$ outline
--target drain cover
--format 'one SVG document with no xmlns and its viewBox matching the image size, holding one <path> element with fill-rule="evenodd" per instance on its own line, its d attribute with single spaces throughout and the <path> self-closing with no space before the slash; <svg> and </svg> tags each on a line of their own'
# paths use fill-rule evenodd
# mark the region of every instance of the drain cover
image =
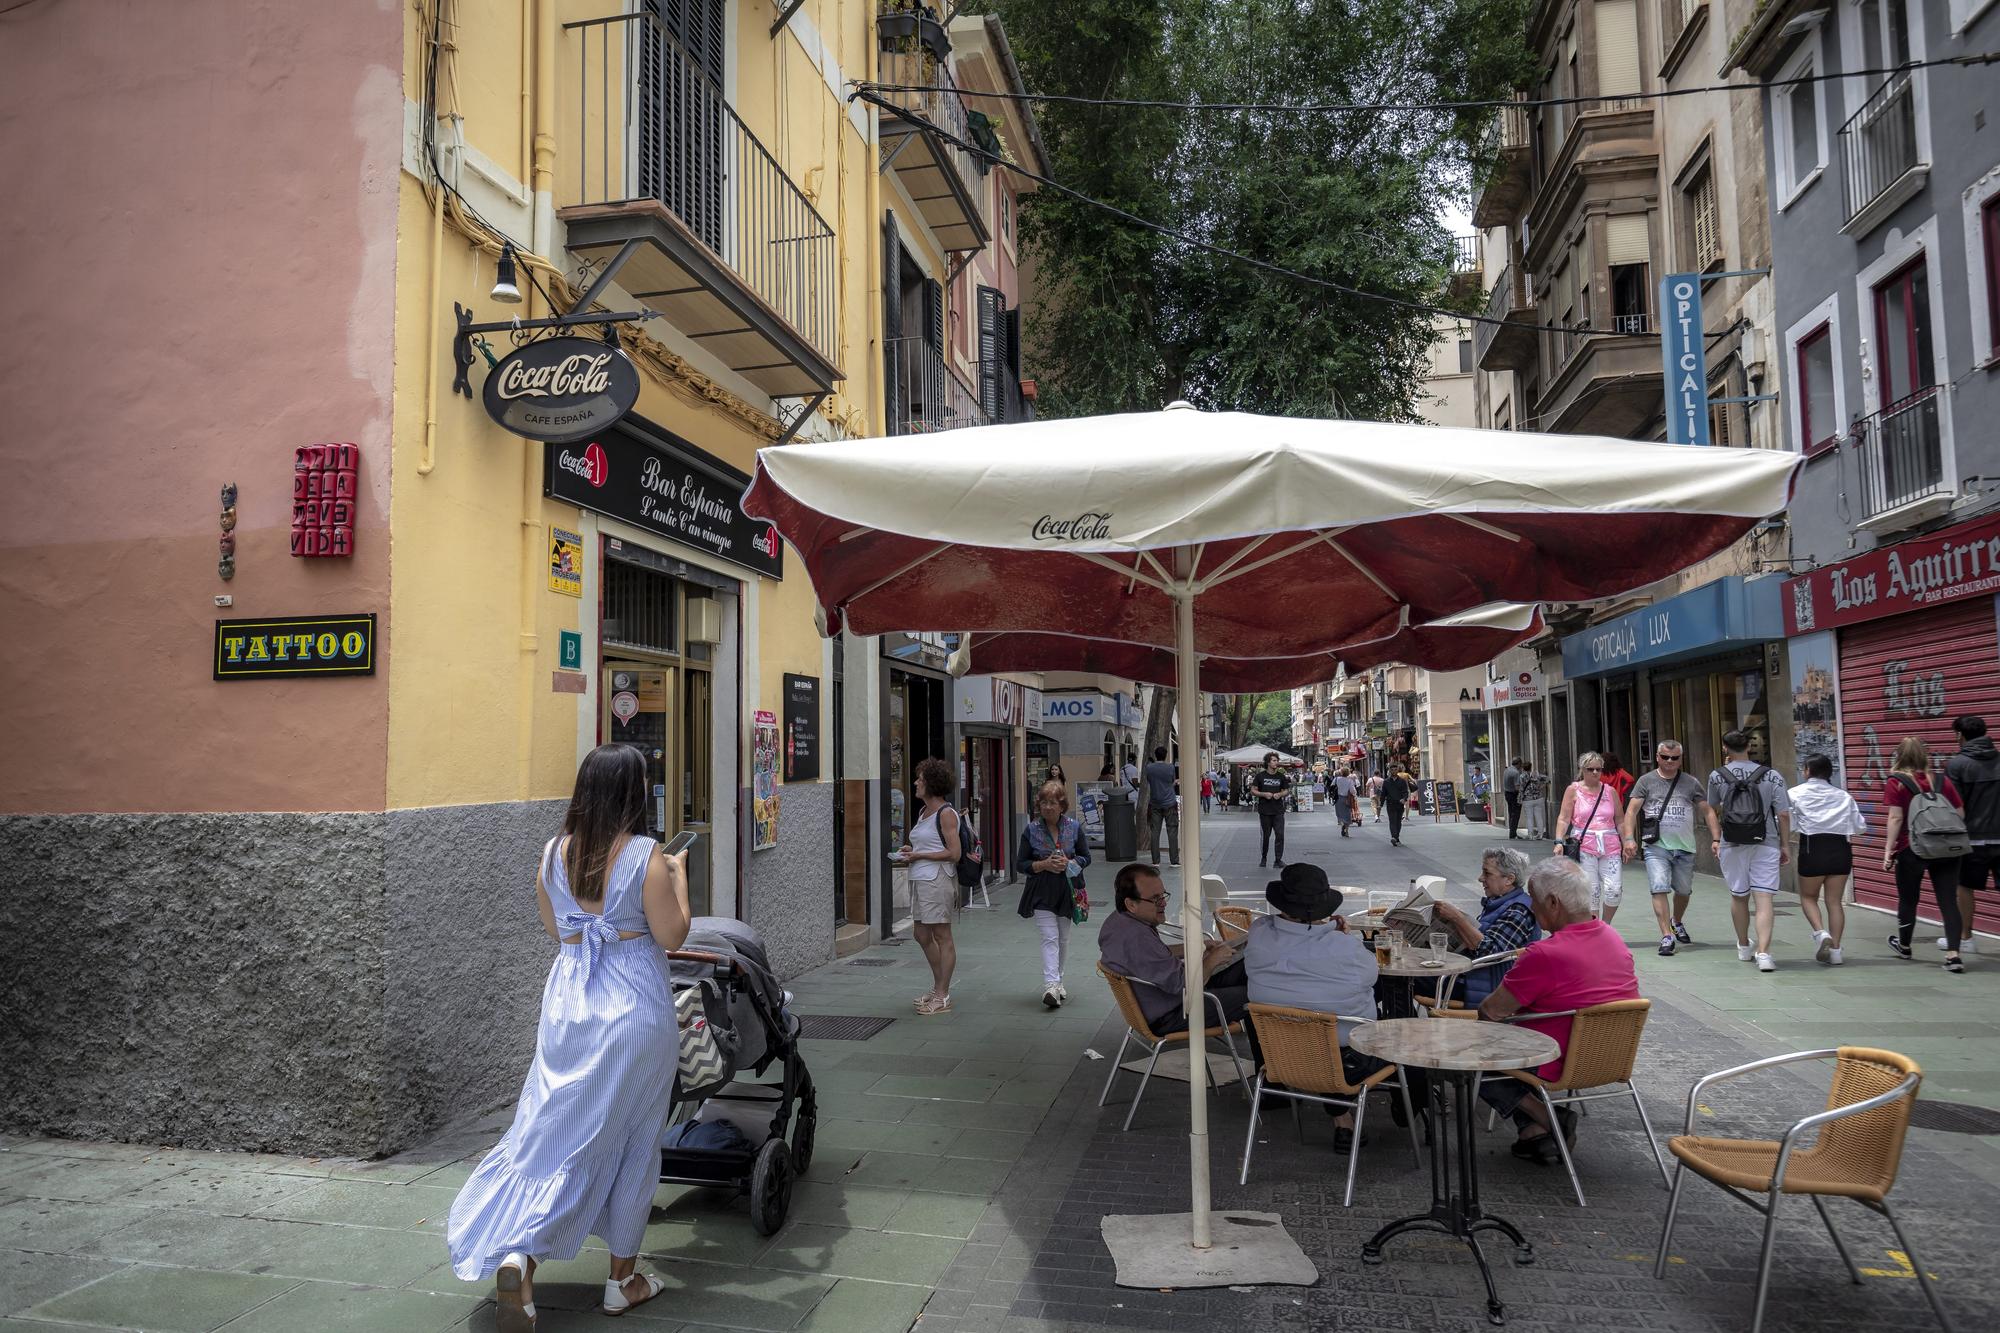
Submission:
<svg viewBox="0 0 2000 1333">
<path fill-rule="evenodd" d="M 895 1021 L 895 1019 L 869 1016 L 806 1015 L 801 1017 L 800 1037 L 810 1039 L 864 1041 L 875 1035 Z"/>
<path fill-rule="evenodd" d="M 1912 1109 L 1911 1123 L 1914 1127 L 1952 1133 L 1983 1135 L 2000 1134 L 2000 1111 L 1964 1103 L 1936 1101 L 1919 1098 Z"/>
<path fill-rule="evenodd" d="M 871 958 L 859 958 L 850 960 L 846 965 L 854 967 L 888 967 L 898 965 L 900 960 Z"/>
</svg>

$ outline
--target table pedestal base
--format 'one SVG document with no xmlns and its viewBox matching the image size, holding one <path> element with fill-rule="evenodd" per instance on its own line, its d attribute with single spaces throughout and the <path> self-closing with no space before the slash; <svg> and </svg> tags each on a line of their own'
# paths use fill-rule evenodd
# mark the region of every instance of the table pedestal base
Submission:
<svg viewBox="0 0 2000 1333">
<path fill-rule="evenodd" d="M 1455 1085 L 1451 1126 L 1430 1135 L 1432 1202 L 1428 1212 L 1402 1218 L 1385 1225 L 1361 1247 L 1362 1262 L 1376 1265 L 1384 1261 L 1383 1248 L 1393 1238 L 1411 1232 L 1437 1232 L 1466 1242 L 1478 1266 L 1487 1291 L 1489 1323 L 1505 1324 L 1505 1310 L 1476 1234 L 1482 1231 L 1500 1232 L 1516 1246 L 1515 1263 L 1523 1265 L 1534 1262 L 1533 1247 L 1513 1224 L 1499 1217 L 1485 1214 L 1480 1206 L 1474 1137 L 1476 1117 L 1473 1074 L 1467 1071 L 1433 1071 L 1431 1097 L 1434 1119 L 1443 1114 L 1441 1080 L 1447 1076 Z M 1458 1159 L 1457 1191 L 1452 1188 L 1449 1140 L 1456 1139 Z"/>
</svg>

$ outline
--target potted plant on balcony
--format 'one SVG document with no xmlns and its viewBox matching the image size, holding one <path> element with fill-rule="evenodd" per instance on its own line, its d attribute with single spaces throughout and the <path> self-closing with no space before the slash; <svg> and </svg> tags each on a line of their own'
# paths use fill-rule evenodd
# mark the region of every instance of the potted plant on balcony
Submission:
<svg viewBox="0 0 2000 1333">
<path fill-rule="evenodd" d="M 921 48 L 940 64 L 948 59 L 951 47 L 947 30 L 934 9 L 920 0 L 878 0 L 877 32 L 879 46 L 885 53 L 910 54 Z"/>
</svg>

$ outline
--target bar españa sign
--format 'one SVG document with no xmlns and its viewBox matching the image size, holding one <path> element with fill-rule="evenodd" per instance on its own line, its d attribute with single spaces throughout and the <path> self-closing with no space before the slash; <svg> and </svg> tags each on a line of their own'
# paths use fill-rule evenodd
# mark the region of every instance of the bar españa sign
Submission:
<svg viewBox="0 0 2000 1333">
<path fill-rule="evenodd" d="M 213 678 L 217 680 L 372 675 L 375 670 L 375 616 L 371 614 L 287 617 L 215 621 Z"/>
<path fill-rule="evenodd" d="M 1660 290 L 1667 443 L 1710 445 L 1704 325 L 1702 307 L 1702 274 L 1669 274 L 1661 280 Z"/>
</svg>

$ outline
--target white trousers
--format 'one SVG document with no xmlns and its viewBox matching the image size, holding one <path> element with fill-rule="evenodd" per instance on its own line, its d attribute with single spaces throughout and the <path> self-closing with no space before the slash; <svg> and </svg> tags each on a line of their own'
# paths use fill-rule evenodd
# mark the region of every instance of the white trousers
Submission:
<svg viewBox="0 0 2000 1333">
<path fill-rule="evenodd" d="M 1041 909 L 1033 912 L 1033 919 L 1040 933 L 1044 984 L 1045 988 L 1061 985 L 1066 961 L 1067 942 L 1072 922 L 1068 916 Z"/>
<path fill-rule="evenodd" d="M 1580 863 L 1591 885 L 1591 903 L 1593 915 L 1601 916 L 1604 908 L 1616 908 L 1622 902 L 1622 857 L 1617 851 L 1598 856 L 1584 851 L 1580 857 Z"/>
</svg>

